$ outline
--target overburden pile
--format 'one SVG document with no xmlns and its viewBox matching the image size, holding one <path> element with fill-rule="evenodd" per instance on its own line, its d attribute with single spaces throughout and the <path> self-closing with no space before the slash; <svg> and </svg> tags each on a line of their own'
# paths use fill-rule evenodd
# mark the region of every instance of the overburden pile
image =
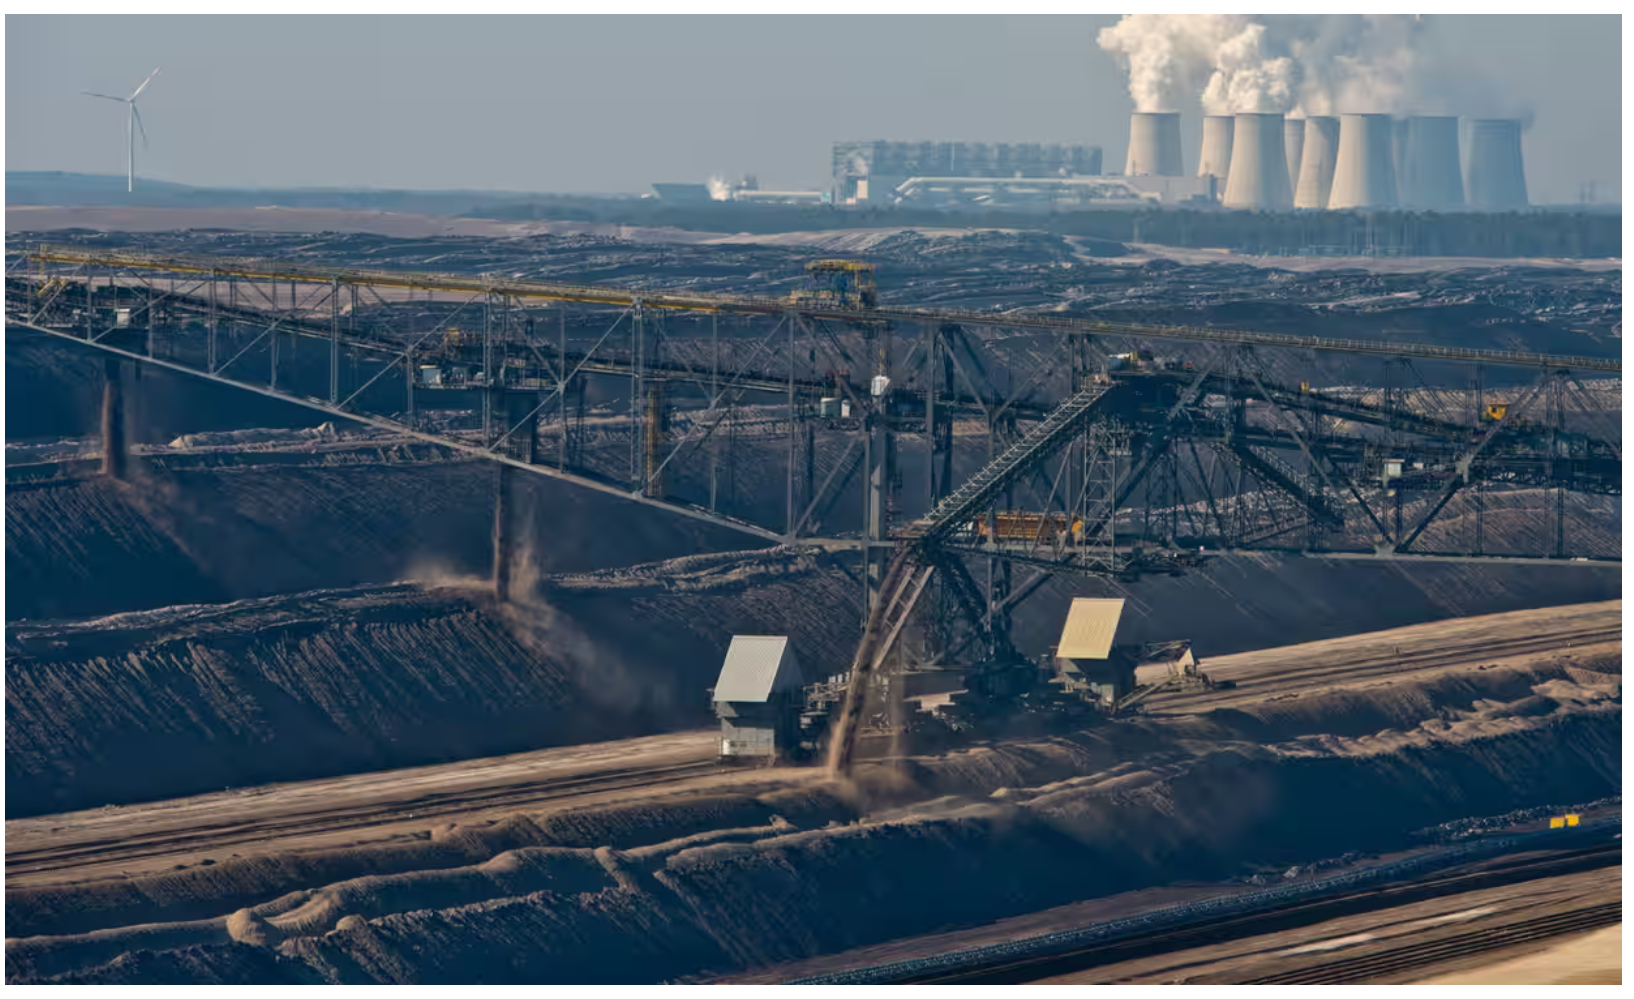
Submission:
<svg viewBox="0 0 1634 999">
<path fill-rule="evenodd" d="M 856 590 L 812 552 L 771 551 L 695 557 L 615 571 L 543 578 L 528 598 L 498 606 L 484 581 L 369 586 L 121 614 L 87 621 L 11 626 L 7 642 L 7 814 L 16 817 L 253 785 L 472 758 L 706 725 L 710 720 L 705 692 L 718 671 L 721 653 L 734 633 L 787 633 L 816 661 L 840 661 L 857 635 L 834 620 L 859 621 Z"/>
<path fill-rule="evenodd" d="M 1216 881 L 1353 853 L 1378 854 L 1426 845 L 1414 832 L 1459 817 L 1604 798 L 1620 792 L 1620 675 L 1561 665 L 1470 673 L 1191 717 L 1123 722 L 1041 742 L 1007 743 L 865 769 L 849 790 L 813 785 L 783 792 L 649 800 L 642 804 L 513 818 L 473 829 L 447 828 L 420 844 L 240 860 L 112 885 L 8 892 L 8 981 L 134 982 L 158 961 L 179 981 L 300 980 L 363 983 L 636 982 L 716 975 L 973 925 L 1054 906 L 1181 881 Z"/>
</svg>

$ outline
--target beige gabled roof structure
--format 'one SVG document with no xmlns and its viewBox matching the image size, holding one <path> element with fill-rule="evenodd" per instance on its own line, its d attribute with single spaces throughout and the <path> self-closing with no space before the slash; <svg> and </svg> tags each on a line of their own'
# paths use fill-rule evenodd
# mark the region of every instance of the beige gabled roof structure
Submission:
<svg viewBox="0 0 1634 999">
<path fill-rule="evenodd" d="M 717 702 L 760 703 L 769 700 L 772 694 L 798 688 L 803 684 L 802 673 L 787 636 L 752 636 L 738 635 L 733 638 L 714 689 L 713 700 Z"/>
<path fill-rule="evenodd" d="M 1077 598 L 1072 602 L 1056 653 L 1057 657 L 1073 659 L 1105 659 L 1109 657 L 1125 602 L 1124 598 Z"/>
</svg>

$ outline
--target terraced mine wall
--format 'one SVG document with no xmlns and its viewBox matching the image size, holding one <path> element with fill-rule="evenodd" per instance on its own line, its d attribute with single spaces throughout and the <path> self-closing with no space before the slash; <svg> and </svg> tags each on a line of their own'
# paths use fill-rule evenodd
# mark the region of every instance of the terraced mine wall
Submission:
<svg viewBox="0 0 1634 999">
<path fill-rule="evenodd" d="M 526 603 L 495 605 L 484 583 L 425 588 L 416 584 L 357 588 L 125 614 L 82 622 L 7 629 L 7 813 L 11 817 L 290 780 L 471 758 L 704 725 L 712 721 L 706 694 L 733 633 L 787 633 L 814 663 L 847 659 L 856 638 L 860 591 L 811 555 L 772 551 L 747 555 L 703 556 L 601 574 L 547 579 Z"/>
<path fill-rule="evenodd" d="M 1015 626 L 1024 651 L 1040 652 L 1057 641 L 1073 596 L 1121 596 L 1127 600 L 1119 632 L 1119 641 L 1158 641 L 1191 637 L 1200 658 L 1282 646 L 1451 618 L 1620 598 L 1622 581 L 1619 569 L 1536 566 L 1335 561 L 1274 554 L 1212 559 L 1206 569 L 1175 577 L 1154 577 L 1130 584 L 1062 577 L 1049 581 L 1015 613 Z"/>
<path fill-rule="evenodd" d="M 1615 661 L 1473 672 L 1187 717 L 1110 723 L 1044 743 L 1012 742 L 909 761 L 905 770 L 864 769 L 855 786 L 688 798 L 512 819 L 476 829 L 444 829 L 422 844 L 237 860 L 103 885 L 7 892 L 7 981 L 128 982 L 157 967 L 182 982 L 313 980 L 362 983 L 633 982 L 705 977 L 960 927 L 1156 885 L 1241 878 L 1348 854 L 1375 855 L 1434 843 L 1434 827 L 1457 819 L 1593 801 L 1620 794 L 1620 674 Z"/>
<path fill-rule="evenodd" d="M 6 331 L 6 431 L 8 441 L 97 435 L 103 385 L 103 353 L 46 335 L 9 326 Z M 158 368 L 144 367 L 132 380 L 127 396 L 129 431 L 136 442 L 165 442 L 183 433 L 260 427 L 311 427 L 314 414 L 305 408 Z"/>
<path fill-rule="evenodd" d="M 136 458 L 130 483 L 113 482 L 72 461 L 13 467 L 6 506 L 8 613 L 13 620 L 84 616 L 445 575 L 486 575 L 490 570 L 497 468 L 479 461 L 443 458 L 436 449 L 361 445 L 310 455 L 298 451 Z M 1216 654 L 1461 615 L 1615 598 L 1621 592 L 1616 570 L 1478 565 L 1374 565 L 1269 556 L 1216 560 L 1206 572 L 1119 586 L 1062 576 L 1020 609 L 1024 640 L 1040 651 L 1054 639 L 1068 596 L 1128 594 L 1136 618 L 1153 616 L 1151 640 L 1192 636 Z M 544 574 L 584 572 L 705 552 L 740 550 L 760 543 L 744 535 L 523 473 L 513 477 L 513 524 L 534 570 Z M 783 474 L 777 447 L 745 440 L 736 451 L 738 467 L 720 490 L 731 511 L 777 524 L 783 516 Z M 1488 497 L 1485 534 L 1490 550 L 1537 551 L 1551 543 L 1552 496 L 1534 490 Z M 1571 540 L 1586 555 L 1613 557 L 1621 550 L 1620 510 L 1612 498 L 1571 496 L 1567 507 Z M 1469 539 L 1457 499 L 1424 542 L 1454 549 Z M 816 529 L 828 534 L 857 529 L 860 512 L 842 495 Z M 682 495 L 707 496 L 707 463 L 696 461 L 670 478 Z M 985 453 L 980 439 L 957 437 L 957 466 L 974 470 Z M 837 441 L 821 442 L 815 466 L 819 482 L 839 463 L 844 449 Z M 921 476 L 923 453 L 902 450 L 904 482 Z M 913 516 L 923 500 L 909 495 L 903 514 Z M 628 454 L 609 444 L 606 455 Z"/>
<path fill-rule="evenodd" d="M 820 675 L 849 663 L 862 590 L 850 563 L 787 553 L 753 553 L 653 564 L 649 555 L 741 546 L 737 535 L 533 477 L 522 477 L 520 515 L 527 525 L 517 592 L 532 593 L 555 614 L 539 626 L 523 614 L 501 614 L 470 584 L 489 575 L 493 468 L 478 461 L 345 463 L 165 469 L 129 484 L 91 476 L 13 486 L 7 501 L 7 572 L 10 610 L 8 751 L 9 809 L 19 815 L 504 752 L 709 723 L 703 693 L 733 632 L 794 634 L 803 659 Z M 1040 654 L 1053 642 L 1073 596 L 1124 596 L 1128 601 L 1122 636 L 1128 642 L 1191 638 L 1203 658 L 1451 617 L 1616 598 L 1622 582 L 1614 569 L 1342 562 L 1259 556 L 1214 560 L 1206 570 L 1127 584 L 1060 576 L 1017 610 L 1016 636 L 1024 653 Z M 592 727 L 576 722 L 585 690 L 620 693 Z M 582 649 L 567 658 L 528 646 L 554 648 L 556 621 L 571 622 Z M 586 681 L 574 662 L 620 662 L 620 672 Z M 152 757 L 173 763 L 127 775 L 119 761 Z M 404 578 L 425 580 L 431 591 L 380 585 Z M 437 592 L 438 580 L 464 581 L 465 589 Z M 152 613 L 82 620 L 136 607 Z M 60 625 L 17 622 L 76 618 Z M 522 691 L 513 705 L 500 690 Z"/>
<path fill-rule="evenodd" d="M 7 613 L 11 619 L 73 617 L 418 578 L 488 574 L 491 570 L 493 511 L 499 466 L 474 460 L 399 459 L 363 448 L 364 464 L 351 455 L 309 456 L 302 463 L 148 469 L 138 458 L 130 483 L 84 474 L 9 486 L 6 513 Z M 743 535 L 529 475 L 515 477 L 514 511 L 536 572 L 577 572 L 744 547 Z"/>
</svg>

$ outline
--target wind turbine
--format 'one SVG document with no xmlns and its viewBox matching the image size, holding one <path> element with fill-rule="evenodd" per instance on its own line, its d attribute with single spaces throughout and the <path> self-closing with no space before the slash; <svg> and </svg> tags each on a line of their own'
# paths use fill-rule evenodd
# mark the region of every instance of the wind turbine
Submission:
<svg viewBox="0 0 1634 999">
<path fill-rule="evenodd" d="M 126 104 L 129 110 L 127 120 L 127 192 L 133 191 L 134 181 L 134 155 L 136 130 L 141 132 L 144 148 L 147 148 L 148 141 L 137 105 L 136 100 L 161 70 L 157 67 L 142 84 L 128 97 L 124 98 L 91 92 L 81 92 L 86 95 L 116 101 Z"/>
</svg>

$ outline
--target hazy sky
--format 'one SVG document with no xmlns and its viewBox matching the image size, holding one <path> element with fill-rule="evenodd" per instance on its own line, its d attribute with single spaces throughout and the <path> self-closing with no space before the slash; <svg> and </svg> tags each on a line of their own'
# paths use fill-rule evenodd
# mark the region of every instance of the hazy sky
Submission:
<svg viewBox="0 0 1634 999">
<path fill-rule="evenodd" d="M 129 93 L 156 64 L 165 68 L 140 102 L 152 147 L 137 154 L 139 176 L 210 186 L 323 186 L 641 193 L 654 181 L 701 181 L 712 173 L 756 173 L 763 187 L 813 189 L 827 185 L 830 142 L 847 138 L 1100 144 L 1109 170 L 1122 167 L 1130 102 L 1121 68 L 1095 44 L 1096 32 L 1117 17 L 834 16 L 830 17 L 426 17 L 6 16 L 6 169 L 123 173 L 123 109 L 77 92 Z M 1598 180 L 1602 195 L 1615 190 L 1621 171 L 1620 20 L 1614 16 L 1453 16 L 1432 21 L 1431 43 L 1442 58 L 1500 80 L 1537 115 L 1524 147 L 1533 202 L 1577 200 L 1580 183 Z M 1188 169 L 1196 159 L 1194 117 L 1185 130 Z"/>
</svg>

